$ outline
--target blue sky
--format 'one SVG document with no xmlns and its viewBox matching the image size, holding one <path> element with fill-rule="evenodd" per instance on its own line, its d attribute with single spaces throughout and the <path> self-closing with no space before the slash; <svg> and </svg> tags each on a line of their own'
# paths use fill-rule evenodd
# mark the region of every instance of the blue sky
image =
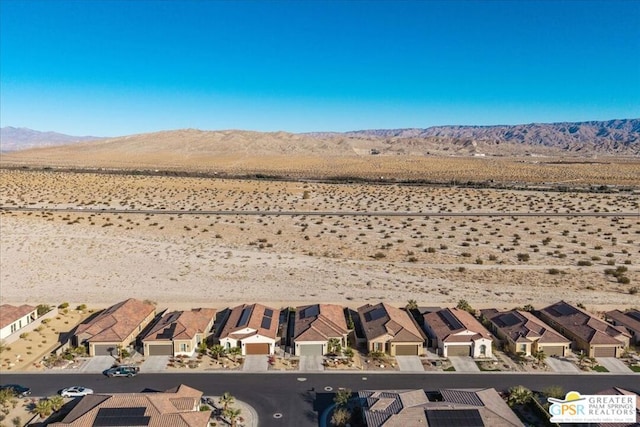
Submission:
<svg viewBox="0 0 640 427">
<path fill-rule="evenodd" d="M 370 1 L 115 1 L 0 0 L 0 124 L 81 135 L 111 136 L 178 128 L 235 129 L 302 132 L 415 127 L 455 124 L 481 125 L 640 118 L 640 1 Z"/>
</svg>

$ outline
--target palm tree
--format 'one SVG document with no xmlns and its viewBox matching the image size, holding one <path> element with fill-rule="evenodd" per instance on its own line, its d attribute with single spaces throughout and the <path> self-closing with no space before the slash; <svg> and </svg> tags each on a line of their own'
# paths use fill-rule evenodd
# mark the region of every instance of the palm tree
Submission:
<svg viewBox="0 0 640 427">
<path fill-rule="evenodd" d="M 36 414 L 41 418 L 45 418 L 52 414 L 52 407 L 51 402 L 47 399 L 41 399 L 32 407 L 32 412 Z"/>
<path fill-rule="evenodd" d="M 227 353 L 232 356 L 232 359 L 235 363 L 236 359 L 236 356 L 240 355 L 242 352 L 241 348 L 239 347 L 231 347 L 230 349 L 226 350 Z"/>
<path fill-rule="evenodd" d="M 346 347 L 343 351 L 343 355 L 350 359 L 352 359 L 354 356 L 354 350 L 350 347 Z"/>
<path fill-rule="evenodd" d="M 63 397 L 59 395 L 54 395 L 49 397 L 46 399 L 50 402 L 52 410 L 55 412 L 59 411 L 65 403 L 65 401 Z"/>
<path fill-rule="evenodd" d="M 352 395 L 352 390 L 348 388 L 343 388 L 345 389 L 339 389 L 336 393 L 333 400 L 335 404 L 339 407 L 343 407 L 346 406 Z"/>
<path fill-rule="evenodd" d="M 213 357 L 217 360 L 226 353 L 226 349 L 221 345 L 217 344 L 212 346 L 210 350 L 212 357 Z"/>
<path fill-rule="evenodd" d="M 581 368 L 584 367 L 585 361 L 586 360 L 588 359 L 588 356 L 584 353 L 583 352 L 578 355 L 578 359 L 579 365 Z"/>
<path fill-rule="evenodd" d="M 337 408 L 333 413 L 331 420 L 331 425 L 338 427 L 345 426 L 351 417 L 351 413 L 347 409 L 343 408 Z"/>
<path fill-rule="evenodd" d="M 341 348 L 341 344 L 339 339 L 337 338 L 331 338 L 328 340 L 327 349 L 329 354 L 336 354 L 340 352 Z"/>
<path fill-rule="evenodd" d="M 411 299 L 407 301 L 406 309 L 410 311 L 413 310 L 417 310 L 418 308 L 417 300 Z"/>
<path fill-rule="evenodd" d="M 222 407 L 223 408 L 223 412 L 227 410 L 235 401 L 235 397 L 230 394 L 229 392 L 225 392 L 219 399 L 219 403 Z"/>
<path fill-rule="evenodd" d="M 523 386 L 519 385 L 509 389 L 509 395 L 507 399 L 507 403 L 511 406 L 529 403 L 528 402 L 532 399 L 533 395 L 532 391 Z"/>
<path fill-rule="evenodd" d="M 228 419 L 230 423 L 231 427 L 235 427 L 236 425 L 236 419 L 240 416 L 241 412 L 241 409 L 237 408 L 227 408 L 223 413 Z"/>
<path fill-rule="evenodd" d="M 538 365 L 543 365 L 547 357 L 546 353 L 542 350 L 539 350 L 533 354 L 534 357 L 537 361 Z"/>
</svg>

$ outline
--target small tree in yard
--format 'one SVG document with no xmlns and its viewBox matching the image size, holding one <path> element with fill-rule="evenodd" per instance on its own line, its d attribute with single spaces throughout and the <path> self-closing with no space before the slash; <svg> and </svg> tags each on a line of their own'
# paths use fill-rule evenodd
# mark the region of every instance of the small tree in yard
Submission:
<svg viewBox="0 0 640 427">
<path fill-rule="evenodd" d="M 565 392 L 562 386 L 557 385 L 553 385 L 543 389 L 543 393 L 546 397 L 550 397 L 558 399 L 564 399 L 565 395 Z"/>
<path fill-rule="evenodd" d="M 220 398 L 219 400 L 219 404 L 222 405 L 223 412 L 227 410 L 234 402 L 235 404 L 235 397 L 230 394 L 229 392 L 225 392 Z"/>
<path fill-rule="evenodd" d="M 49 397 L 48 398 L 49 403 L 50 402 L 52 410 L 55 412 L 59 411 L 64 405 L 65 401 L 63 397 L 59 395 L 54 395 Z"/>
<path fill-rule="evenodd" d="M 538 365 L 542 365 L 546 359 L 547 357 L 546 353 L 542 350 L 535 352 L 533 355 L 536 360 L 538 364 Z"/>
<path fill-rule="evenodd" d="M 236 359 L 236 356 L 240 355 L 242 352 L 241 348 L 239 347 L 231 347 L 231 348 L 227 350 L 227 353 L 232 356 L 232 359 L 235 363 Z"/>
<path fill-rule="evenodd" d="M 475 309 L 473 309 L 469 303 L 464 299 L 460 299 L 462 300 L 459 300 L 457 305 L 456 308 L 466 311 L 473 315 L 475 315 Z"/>
<path fill-rule="evenodd" d="M 533 395 L 532 391 L 525 387 L 520 385 L 518 385 L 509 389 L 509 395 L 507 399 L 508 406 L 520 405 L 528 403 L 532 399 Z"/>
<path fill-rule="evenodd" d="M 335 338 L 331 338 L 328 340 L 327 349 L 329 354 L 338 354 L 341 350 L 341 344 L 339 339 Z"/>
<path fill-rule="evenodd" d="M 212 346 L 210 350 L 212 357 L 213 357 L 217 360 L 226 353 L 226 352 L 225 348 L 221 345 L 217 344 Z"/>
<path fill-rule="evenodd" d="M 235 427 L 236 425 L 237 418 L 239 417 L 241 413 L 241 409 L 235 408 L 228 408 L 222 412 L 229 421 L 231 427 Z"/>
<path fill-rule="evenodd" d="M 412 299 L 411 299 L 407 302 L 406 309 L 409 310 L 416 310 L 418 309 L 418 305 L 416 300 Z"/>
</svg>

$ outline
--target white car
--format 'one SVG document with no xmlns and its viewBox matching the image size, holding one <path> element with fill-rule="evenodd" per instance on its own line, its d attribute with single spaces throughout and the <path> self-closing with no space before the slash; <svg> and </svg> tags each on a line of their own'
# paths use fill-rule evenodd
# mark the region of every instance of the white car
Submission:
<svg viewBox="0 0 640 427">
<path fill-rule="evenodd" d="M 93 390 L 91 389 L 79 386 L 74 386 L 67 388 L 63 389 L 60 393 L 62 397 L 80 397 L 85 396 L 91 394 L 93 394 Z"/>
</svg>

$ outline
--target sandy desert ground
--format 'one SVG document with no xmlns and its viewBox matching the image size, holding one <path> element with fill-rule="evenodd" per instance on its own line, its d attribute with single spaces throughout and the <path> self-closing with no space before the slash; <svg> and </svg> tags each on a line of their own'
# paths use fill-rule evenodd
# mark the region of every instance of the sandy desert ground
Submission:
<svg viewBox="0 0 640 427">
<path fill-rule="evenodd" d="M 595 194 L 363 184 L 335 184 L 63 173 L 48 171 L 1 170 L 0 206 L 43 208 L 40 212 L 2 211 L 0 218 L 1 237 L 0 276 L 2 302 L 20 303 L 61 302 L 107 304 L 131 297 L 153 300 L 164 306 L 186 307 L 199 305 L 225 307 L 235 303 L 259 301 L 278 306 L 323 301 L 354 305 L 382 300 L 402 304 L 413 298 L 423 305 L 454 305 L 461 298 L 478 307 L 542 306 L 560 299 L 583 303 L 591 309 L 640 305 L 640 293 L 633 293 L 640 285 L 640 216 L 588 217 L 567 216 L 553 217 L 544 213 L 614 212 L 639 213 L 640 199 L 633 193 Z M 197 213 L 204 210 L 356 211 L 373 212 L 373 216 L 325 215 L 216 215 Z M 624 268 L 628 283 L 620 283 L 605 269 Z M 424 216 L 385 216 L 383 212 L 423 212 Z M 142 213 L 135 210 L 184 210 L 182 214 Z M 537 217 L 513 217 L 511 212 L 537 212 Z M 468 217 L 446 217 L 442 212 L 466 212 Z M 500 216 L 476 217 L 477 212 L 500 212 Z M 125 214 L 100 211 L 114 208 L 131 210 Z M 73 212 L 55 212 L 53 208 L 79 208 Z"/>
</svg>

